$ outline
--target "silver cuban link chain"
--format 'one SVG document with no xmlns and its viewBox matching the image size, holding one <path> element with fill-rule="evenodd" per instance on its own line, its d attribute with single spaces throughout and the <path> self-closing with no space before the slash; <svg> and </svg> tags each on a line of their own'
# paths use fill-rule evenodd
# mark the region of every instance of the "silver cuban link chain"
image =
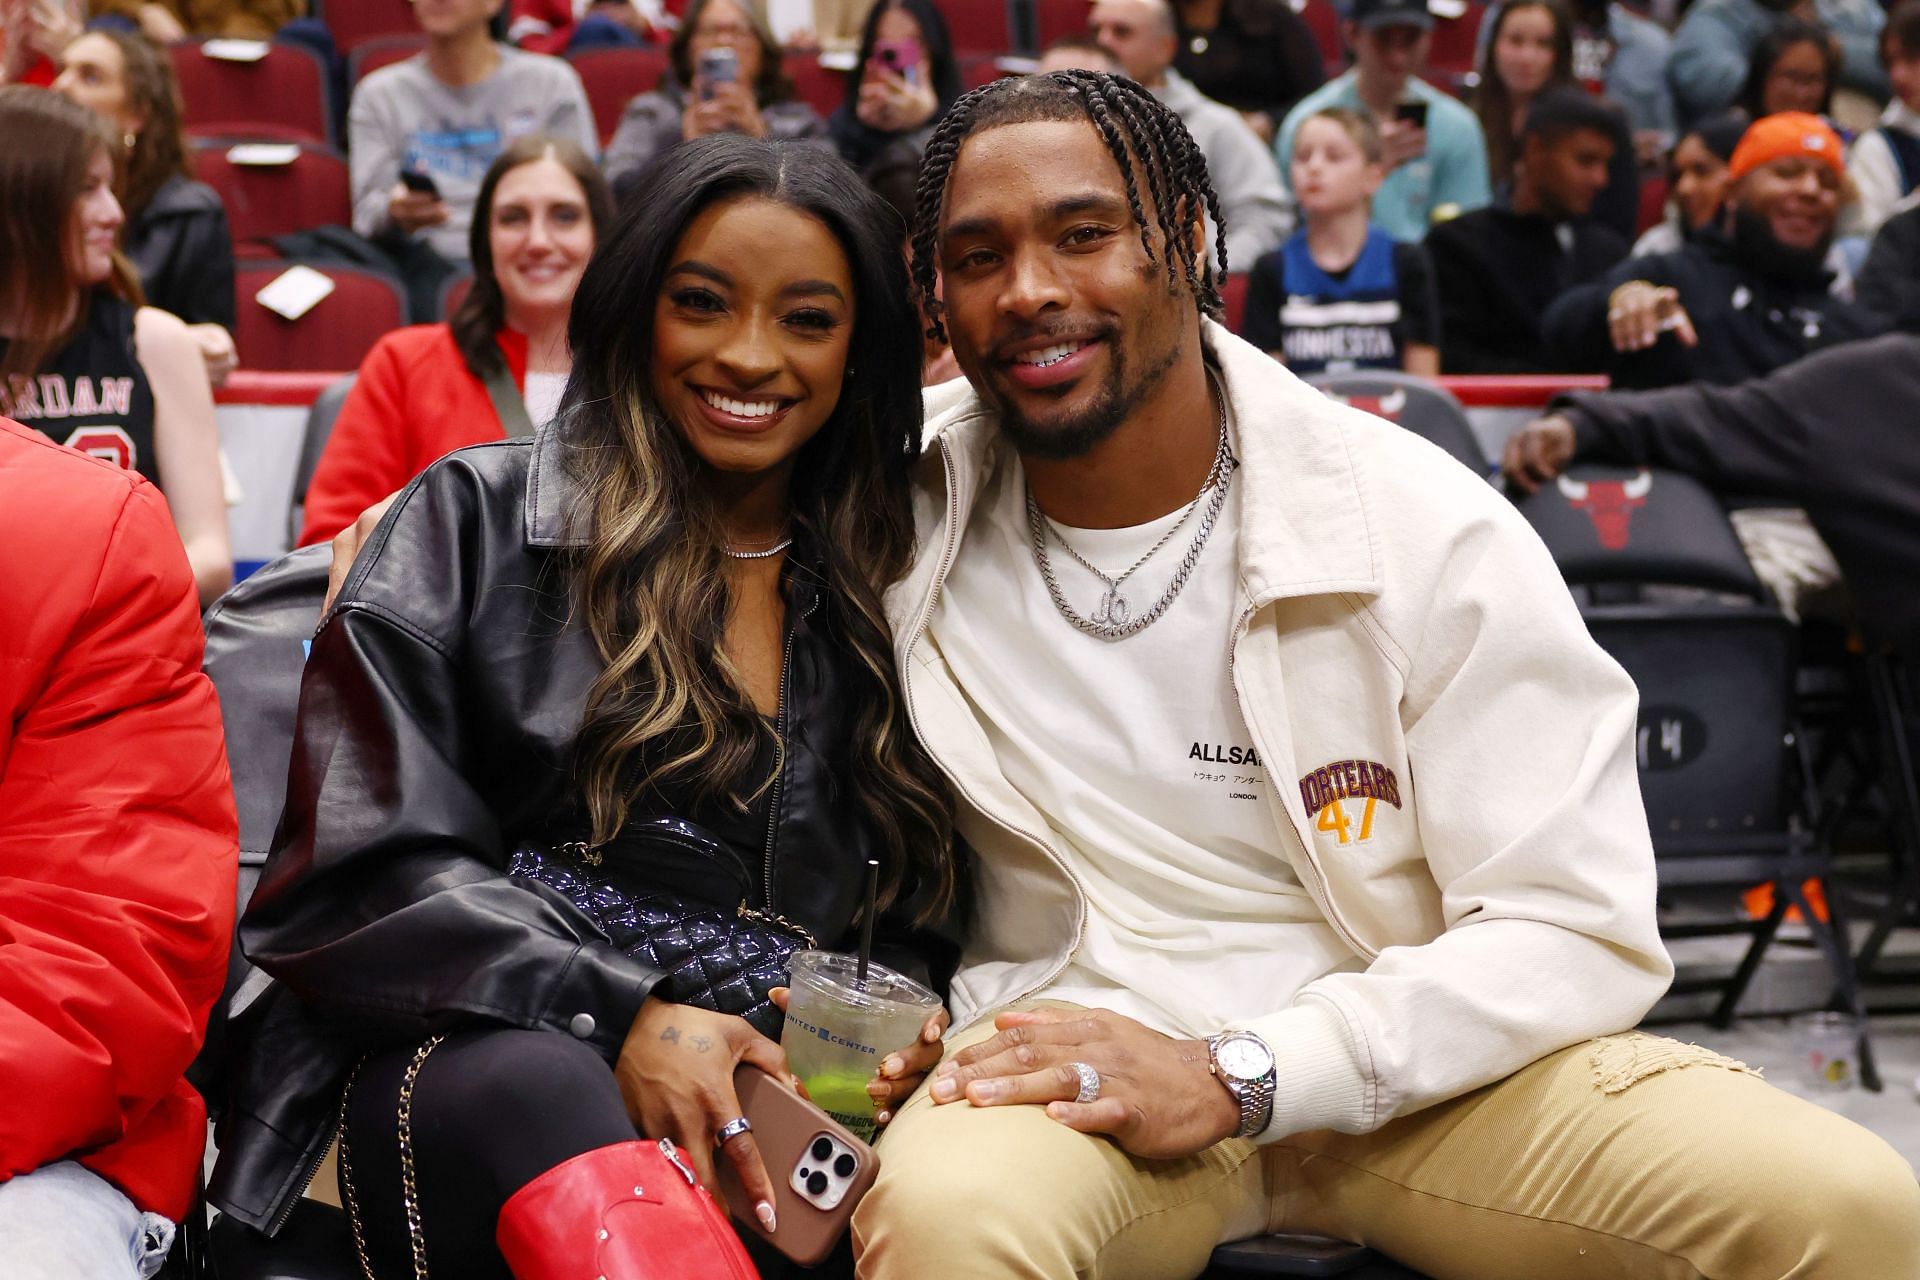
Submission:
<svg viewBox="0 0 1920 1280">
<path fill-rule="evenodd" d="M 1188 506 L 1185 515 L 1141 558 L 1118 577 L 1110 576 L 1080 555 L 1041 512 L 1029 486 L 1025 500 L 1033 555 L 1054 606 L 1067 622 L 1084 633 L 1106 640 L 1124 639 L 1141 632 L 1164 615 L 1185 586 L 1213 530 L 1226 499 L 1233 473 L 1239 465 L 1229 447 L 1224 390 L 1219 391 L 1220 402 L 1216 456 L 1199 493 Z M 1161 598 L 1143 614 L 1132 616 L 1130 604 L 1119 592 L 1120 585 L 1158 552 L 1181 530 L 1211 489 L 1211 496 L 1203 511 L 1199 529 Z M 1091 617 L 1082 617 L 1065 598 L 1055 576 L 1047 548 L 1049 534 L 1079 564 L 1097 577 L 1107 587 Z"/>
</svg>

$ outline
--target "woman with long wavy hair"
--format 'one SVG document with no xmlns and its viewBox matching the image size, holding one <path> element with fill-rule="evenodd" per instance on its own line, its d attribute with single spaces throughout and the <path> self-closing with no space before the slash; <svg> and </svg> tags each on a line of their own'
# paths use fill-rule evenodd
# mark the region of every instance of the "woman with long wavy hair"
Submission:
<svg viewBox="0 0 1920 1280">
<path fill-rule="evenodd" d="M 909 948 L 949 904 L 956 882 L 946 790 L 909 732 L 880 599 L 913 550 L 907 474 L 920 446 L 919 331 L 888 211 L 821 148 L 718 135 L 675 149 L 599 249 L 572 311 L 573 374 L 558 419 L 531 438 L 463 448 L 430 467 L 400 495 L 360 554 L 311 644 L 283 826 L 240 935 L 249 956 L 276 979 L 242 1069 L 212 1198 L 259 1225 L 276 1222 L 342 1120 L 341 1187 L 370 1274 L 478 1277 L 653 1274 L 641 1260 L 687 1242 L 646 1238 L 643 1213 L 607 1215 L 631 1199 L 642 1138 L 678 1143 L 704 1183 L 726 1161 L 768 1221 L 774 1194 L 750 1133 L 734 1136 L 736 1063 L 788 1078 L 765 1001 L 709 991 L 611 939 L 646 932 L 646 901 L 702 905 L 833 948 L 847 946 L 862 909 L 865 860 L 881 862 L 880 933 Z M 888 1111 L 937 1059 L 941 1013 L 868 1089 Z M 609 925 L 582 906 L 583 882 L 606 901 L 644 904 Z M 673 1274 L 730 1275 L 717 1257 Z"/>
</svg>

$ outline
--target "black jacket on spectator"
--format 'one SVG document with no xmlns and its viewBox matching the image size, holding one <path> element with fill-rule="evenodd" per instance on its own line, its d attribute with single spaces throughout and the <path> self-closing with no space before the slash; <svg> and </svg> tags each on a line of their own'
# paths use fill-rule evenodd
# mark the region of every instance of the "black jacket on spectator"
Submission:
<svg viewBox="0 0 1920 1280">
<path fill-rule="evenodd" d="M 1550 304 L 1570 288 L 1595 280 L 1627 256 L 1629 245 L 1617 232 L 1588 218 L 1559 224 L 1539 215 L 1518 213 L 1503 204 L 1472 211 L 1433 227 L 1424 241 L 1440 309 L 1438 329 L 1442 371 L 1446 373 L 1502 373 L 1589 372 L 1600 368 L 1598 362 L 1569 364 L 1552 358 L 1543 339 L 1542 320 Z"/>
<path fill-rule="evenodd" d="M 507 873 L 514 850 L 587 838 L 571 756 L 589 687 L 604 667 L 582 623 L 565 568 L 587 539 L 568 516 L 582 504 L 558 426 L 532 437 L 458 449 L 414 479 L 380 523 L 314 635 L 302 689 L 284 813 L 265 872 L 238 931 L 246 956 L 278 982 L 242 1014 L 211 1199 L 242 1222 L 265 1229 L 279 1222 L 325 1152 L 347 1074 L 364 1050 L 417 1043 L 432 1033 L 467 1026 L 520 1027 L 582 1038 L 611 1063 L 661 972 L 615 948 L 567 899 Z M 852 751 L 847 648 L 835 616 L 842 607 L 811 572 L 803 532 L 784 581 L 790 621 L 778 782 L 742 806 L 693 800 L 664 783 L 638 800 L 633 820 L 681 816 L 709 829 L 753 869 L 759 906 L 804 926 L 828 948 L 850 945 L 871 839 L 852 792 L 839 775 Z M 715 874 L 712 895 L 674 881 L 673 892 L 729 907 L 729 881 Z M 908 936 L 882 916 L 877 932 L 898 941 Z M 607 856 L 609 877 L 622 868 L 617 844 Z"/>
<path fill-rule="evenodd" d="M 1896 644 L 1912 657 L 1920 654 L 1920 449 L 1915 448 L 1914 413 L 1920 402 L 1920 334 L 1900 333 L 1827 349 L 1762 378 L 1727 387 L 1693 385 L 1639 393 L 1579 393 L 1557 399 L 1551 407 L 1575 423 L 1578 459 L 1678 469 L 1723 492 L 1780 499 L 1802 506 L 1832 550 L 1849 584 L 1861 622 L 1876 637 Z"/>
<path fill-rule="evenodd" d="M 191 324 L 214 323 L 231 330 L 235 327 L 235 276 L 234 253 L 227 216 L 216 192 L 204 184 L 176 175 L 166 181 L 136 218 L 129 221 L 124 234 L 125 251 L 138 273 L 148 303 Z"/>
<path fill-rule="evenodd" d="M 1855 283 L 1856 301 L 1889 322 L 1920 318 L 1920 206 L 1891 216 L 1877 232 Z"/>
<path fill-rule="evenodd" d="M 1616 386 L 1631 388 L 1667 387 L 1697 381 L 1728 385 L 1760 377 L 1815 350 L 1882 332 L 1887 325 L 1863 307 L 1830 295 L 1831 274 L 1823 272 L 1796 280 L 1763 275 L 1718 230 L 1702 229 L 1680 251 L 1626 260 L 1598 281 L 1569 290 L 1546 311 L 1544 335 L 1553 362 L 1562 369 L 1607 371 Z M 1635 279 L 1676 288 L 1700 340 L 1691 350 L 1668 333 L 1646 351 L 1622 354 L 1612 349 L 1606 318 L 1611 291 Z"/>
<path fill-rule="evenodd" d="M 1276 130 L 1291 106 L 1325 82 L 1324 59 L 1312 32 L 1286 0 L 1223 0 L 1217 24 L 1211 32 L 1197 34 L 1182 23 L 1174 68 L 1209 97 L 1243 112 L 1263 112 L 1272 118 Z"/>
</svg>

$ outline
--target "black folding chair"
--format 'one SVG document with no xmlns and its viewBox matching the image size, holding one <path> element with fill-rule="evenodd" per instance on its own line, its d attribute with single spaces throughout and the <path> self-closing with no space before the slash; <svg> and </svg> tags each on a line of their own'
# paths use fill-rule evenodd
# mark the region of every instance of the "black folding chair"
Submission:
<svg viewBox="0 0 1920 1280">
<path fill-rule="evenodd" d="M 1878 1090 L 1864 1005 L 1844 926 L 1832 894 L 1826 894 L 1830 919 L 1823 921 L 1808 902 L 1801 884 L 1830 875 L 1830 850 L 1815 834 L 1820 810 L 1794 709 L 1795 641 L 1793 627 L 1767 597 L 1716 498 L 1691 478 L 1665 471 L 1578 467 L 1518 504 L 1552 552 L 1570 586 L 1586 589 L 1582 611 L 1595 638 L 1633 677 L 1641 693 L 1636 753 L 1662 888 L 1733 888 L 1771 882 L 1775 905 L 1765 918 L 1668 924 L 1668 938 L 1748 934 L 1751 943 L 1731 974 L 1675 982 L 1673 992 L 1719 991 L 1714 1024 L 1726 1027 L 1790 908 L 1798 907 L 1830 966 L 1839 998 L 1858 1020 L 1862 1080 Z"/>
<path fill-rule="evenodd" d="M 1384 418 L 1439 446 L 1477 474 L 1489 477 L 1493 466 L 1481 446 L 1463 406 L 1450 392 L 1437 384 L 1414 375 L 1387 370 L 1368 370 L 1315 376 L 1308 381 L 1333 398 Z"/>
<path fill-rule="evenodd" d="M 357 379 L 357 373 L 348 373 L 328 385 L 316 398 L 310 408 L 294 476 L 289 512 L 288 540 L 290 545 L 298 538 L 304 523 L 304 506 L 312 478 L 343 404 Z"/>
</svg>

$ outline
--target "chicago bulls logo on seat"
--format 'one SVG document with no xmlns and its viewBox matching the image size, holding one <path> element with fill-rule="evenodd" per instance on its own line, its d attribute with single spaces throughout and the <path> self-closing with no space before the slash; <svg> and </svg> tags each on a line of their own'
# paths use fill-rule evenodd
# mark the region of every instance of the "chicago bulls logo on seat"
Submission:
<svg viewBox="0 0 1920 1280">
<path fill-rule="evenodd" d="M 1653 482 L 1651 472 L 1644 469 L 1630 479 L 1614 481 L 1579 481 L 1562 474 L 1557 481 L 1558 488 L 1573 509 L 1585 512 L 1594 524 L 1600 545 L 1607 550 L 1623 550 L 1630 541 L 1631 513 L 1644 506 Z"/>
<path fill-rule="evenodd" d="M 1406 389 L 1401 386 L 1384 395 L 1342 394 L 1328 393 L 1332 398 L 1340 402 L 1390 421 L 1398 422 L 1406 407 L 1407 397 Z"/>
</svg>

